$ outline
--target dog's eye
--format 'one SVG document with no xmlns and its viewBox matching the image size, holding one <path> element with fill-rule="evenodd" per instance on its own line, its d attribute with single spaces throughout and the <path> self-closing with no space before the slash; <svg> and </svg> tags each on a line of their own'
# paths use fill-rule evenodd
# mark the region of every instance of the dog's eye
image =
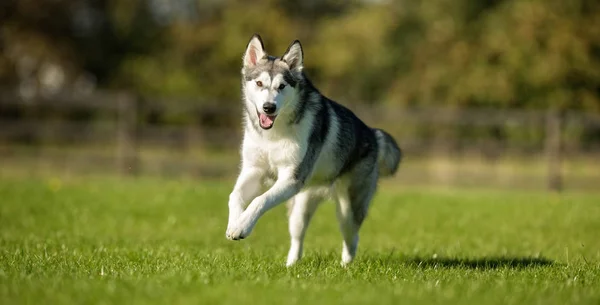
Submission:
<svg viewBox="0 0 600 305">
<path fill-rule="evenodd" d="M 262 87 L 263 85 L 261 81 L 256 81 L 256 85 L 259 87 Z"/>
<path fill-rule="evenodd" d="M 284 89 L 286 85 L 284 84 L 280 84 L 278 88 L 279 90 L 283 90 Z"/>
</svg>

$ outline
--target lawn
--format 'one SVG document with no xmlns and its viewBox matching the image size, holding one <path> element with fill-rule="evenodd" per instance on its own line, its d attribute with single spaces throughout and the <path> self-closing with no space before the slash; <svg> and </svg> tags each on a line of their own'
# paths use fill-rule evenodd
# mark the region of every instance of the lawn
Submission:
<svg viewBox="0 0 600 305">
<path fill-rule="evenodd" d="M 562 195 L 521 191 L 450 190 L 395 186 L 388 183 L 381 187 L 362 231 L 358 258 L 352 266 L 343 269 L 339 264 L 341 238 L 336 226 L 333 206 L 329 202 L 320 207 L 307 234 L 304 259 L 296 267 L 284 268 L 288 242 L 285 207 L 279 207 L 266 214 L 248 239 L 236 242 L 225 239 L 228 192 L 233 182 L 211 182 L 184 180 L 97 178 L 89 177 L 69 180 L 9 178 L 0 178 L 0 304 L 7 304 L 308 304 L 388 304 L 409 303 L 522 304 L 600 304 L 600 193 L 566 193 Z"/>
</svg>

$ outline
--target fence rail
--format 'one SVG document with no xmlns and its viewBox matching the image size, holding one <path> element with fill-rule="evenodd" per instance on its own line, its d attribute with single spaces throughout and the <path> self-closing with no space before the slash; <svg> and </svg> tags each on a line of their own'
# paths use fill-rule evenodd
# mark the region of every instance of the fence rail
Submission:
<svg viewBox="0 0 600 305">
<path fill-rule="evenodd" d="M 0 143 L 4 143 L 6 157 L 7 148 L 24 141 L 28 146 L 39 147 L 51 142 L 85 145 L 105 145 L 114 147 L 112 157 L 123 175 L 135 175 L 141 172 L 141 152 L 147 147 L 172 147 L 174 151 L 185 152 L 196 149 L 217 147 L 236 153 L 241 129 L 238 120 L 225 126 L 213 126 L 214 122 L 203 123 L 196 121 L 184 123 L 149 123 L 151 116 L 161 116 L 168 112 L 171 116 L 186 115 L 205 117 L 231 117 L 233 108 L 236 115 L 240 103 L 225 101 L 219 104 L 193 100 L 181 101 L 165 99 L 141 99 L 134 94 L 114 92 L 101 92 L 87 96 L 67 94 L 24 99 L 10 92 L 0 92 Z M 575 112 L 474 109 L 402 108 L 387 106 L 369 106 L 355 105 L 350 107 L 369 124 L 388 127 L 391 134 L 396 136 L 408 156 L 419 156 L 437 153 L 452 153 L 452 147 L 465 146 L 468 151 L 491 152 L 499 156 L 507 152 L 501 148 L 507 145 L 500 137 L 487 135 L 474 139 L 456 133 L 459 128 L 468 131 L 489 128 L 500 130 L 511 128 L 534 129 L 543 137 L 538 144 L 524 139 L 518 146 L 546 159 L 546 186 L 552 190 L 561 190 L 564 184 L 563 161 L 567 156 L 565 136 L 567 128 L 588 131 L 597 137 L 600 132 L 600 116 L 594 114 Z M 58 112 L 82 111 L 91 113 L 91 118 L 81 119 L 81 113 L 72 117 L 51 118 L 44 115 L 45 111 Z M 579 139 L 568 141 L 576 146 L 568 151 L 580 152 Z M 426 136 L 419 134 L 420 129 L 435 128 Z M 598 140 L 591 139 L 588 147 L 600 147 Z M 210 172 L 218 171 L 213 168 Z"/>
</svg>

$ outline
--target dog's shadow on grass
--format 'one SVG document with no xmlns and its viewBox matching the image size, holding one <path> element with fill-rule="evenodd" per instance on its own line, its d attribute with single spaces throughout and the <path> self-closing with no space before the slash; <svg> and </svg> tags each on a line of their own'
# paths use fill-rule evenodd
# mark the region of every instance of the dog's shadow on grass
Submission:
<svg viewBox="0 0 600 305">
<path fill-rule="evenodd" d="M 363 258 L 366 264 L 373 263 L 391 267 L 401 265 L 418 268 L 447 268 L 478 269 L 482 270 L 487 269 L 524 269 L 536 267 L 550 266 L 556 263 L 549 259 L 541 257 L 521 257 L 501 256 L 479 257 L 468 257 L 462 258 L 431 256 L 410 256 L 389 254 L 391 255 L 376 255 Z"/>
</svg>

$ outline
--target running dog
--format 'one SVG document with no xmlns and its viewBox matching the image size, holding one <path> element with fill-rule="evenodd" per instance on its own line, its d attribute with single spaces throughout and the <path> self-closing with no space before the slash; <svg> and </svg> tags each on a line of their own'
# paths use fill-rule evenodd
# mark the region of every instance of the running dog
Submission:
<svg viewBox="0 0 600 305">
<path fill-rule="evenodd" d="M 229 199 L 229 219 L 225 237 L 231 240 L 240 240 L 249 236 L 260 217 L 270 209 L 289 200 L 289 230 L 291 237 L 291 245 L 287 258 L 287 267 L 295 264 L 302 256 L 304 234 L 317 207 L 325 198 L 332 198 L 336 203 L 336 213 L 343 238 L 342 265 L 348 265 L 355 257 L 359 240 L 359 229 L 367 214 L 379 178 L 395 174 L 401 160 L 401 151 L 394 139 L 385 131 L 367 126 L 352 111 L 322 95 L 303 72 L 304 59 L 302 46 L 298 40 L 294 41 L 281 58 L 267 55 L 260 35 L 254 35 L 249 42 L 243 57 L 242 82 L 244 117 L 244 133 L 241 151 L 241 170 Z M 264 185 L 270 187 L 263 193 Z"/>
</svg>

